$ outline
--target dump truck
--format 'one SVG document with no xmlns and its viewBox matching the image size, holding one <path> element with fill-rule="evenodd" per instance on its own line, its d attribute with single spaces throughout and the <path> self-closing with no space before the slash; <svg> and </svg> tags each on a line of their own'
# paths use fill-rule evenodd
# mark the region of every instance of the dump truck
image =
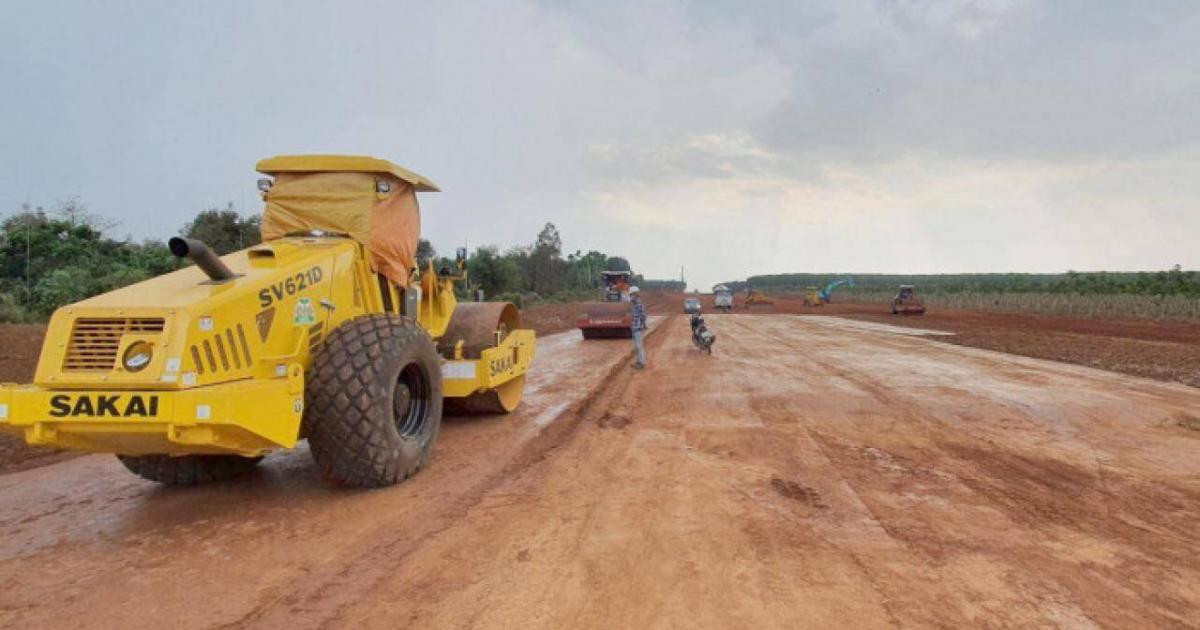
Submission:
<svg viewBox="0 0 1200 630">
<path fill-rule="evenodd" d="M 384 160 L 362 156 L 277 156 L 257 163 L 263 200 L 262 244 L 221 257 L 195 239 L 171 238 L 170 251 L 196 264 L 58 309 L 51 318 L 33 384 L 0 386 L 0 429 L 19 434 L 29 445 L 114 454 L 133 473 L 163 484 L 187 485 L 231 478 L 250 471 L 267 454 L 307 440 L 320 473 L 337 484 L 372 487 L 402 482 L 429 464 L 444 412 L 507 413 L 519 406 L 535 345 L 534 331 L 521 328 L 519 311 L 509 303 L 457 304 L 453 288 L 466 277 L 465 250 L 459 250 L 455 269 L 418 269 L 415 254 L 421 228 L 417 192 L 439 191 L 431 180 Z"/>
<path fill-rule="evenodd" d="M 891 303 L 891 313 L 894 315 L 898 314 L 905 315 L 920 315 L 924 314 L 926 310 L 923 299 L 917 292 L 913 285 L 901 285 Z"/>
<path fill-rule="evenodd" d="M 628 291 L 633 275 L 628 269 L 621 271 L 601 271 L 602 301 L 584 303 L 582 312 L 577 319 L 577 326 L 580 330 L 584 339 L 613 338 L 632 338 L 632 306 L 628 299 Z"/>
<path fill-rule="evenodd" d="M 727 312 L 731 311 L 733 307 L 733 292 L 726 285 L 721 284 L 713 286 L 714 304 L 714 308 Z"/>
</svg>

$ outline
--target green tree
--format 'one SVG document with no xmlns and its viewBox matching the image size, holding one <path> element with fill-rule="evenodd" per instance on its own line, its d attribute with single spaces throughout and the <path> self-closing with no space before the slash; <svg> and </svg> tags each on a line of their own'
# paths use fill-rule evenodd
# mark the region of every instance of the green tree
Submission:
<svg viewBox="0 0 1200 630">
<path fill-rule="evenodd" d="M 631 270 L 631 266 L 628 260 L 623 257 L 617 256 L 609 256 L 605 262 L 605 270 L 610 271 L 624 271 Z"/>
<path fill-rule="evenodd" d="M 7 313 L 19 313 L 22 309 L 30 313 L 44 316 L 60 306 L 180 268 L 181 264 L 161 242 L 152 241 L 140 244 L 105 237 L 102 230 L 109 222 L 87 211 L 86 206 L 76 198 L 59 203 L 52 215 L 43 209 L 23 206 L 21 212 L 0 222 L 0 293 Z M 12 315 L 0 314 L 5 319 L 20 319 Z"/>
<path fill-rule="evenodd" d="M 416 253 L 416 261 L 419 270 L 424 270 L 427 266 L 429 262 L 437 259 L 437 253 L 430 241 L 421 237 L 418 242 Z"/>
<path fill-rule="evenodd" d="M 100 286 L 85 267 L 71 266 L 56 269 L 41 277 L 33 288 L 31 298 L 32 306 L 41 312 L 48 313 L 63 305 L 79 301 L 90 296 L 101 292 Z"/>
<path fill-rule="evenodd" d="M 601 285 L 600 272 L 609 269 L 608 265 L 609 257 L 601 252 L 592 250 L 585 253 L 578 251 L 567 256 L 567 262 L 569 270 L 570 288 L 577 290 L 597 289 Z"/>
<path fill-rule="evenodd" d="M 490 297 L 520 291 L 522 287 L 521 271 L 519 265 L 513 258 L 501 255 L 495 246 L 484 246 L 476 249 L 468 260 L 469 277 L 474 285 L 484 291 L 486 297 Z"/>
<path fill-rule="evenodd" d="M 561 238 L 555 224 L 548 222 L 539 233 L 526 261 L 525 271 L 530 290 L 544 296 L 550 295 L 565 288 L 567 276 L 567 264 L 561 257 Z"/>
<path fill-rule="evenodd" d="M 234 208 L 231 202 L 223 209 L 209 208 L 202 211 L 180 231 L 186 237 L 200 240 L 217 253 L 222 255 L 250 247 L 261 242 L 261 220 L 259 216 L 242 217 Z"/>
</svg>

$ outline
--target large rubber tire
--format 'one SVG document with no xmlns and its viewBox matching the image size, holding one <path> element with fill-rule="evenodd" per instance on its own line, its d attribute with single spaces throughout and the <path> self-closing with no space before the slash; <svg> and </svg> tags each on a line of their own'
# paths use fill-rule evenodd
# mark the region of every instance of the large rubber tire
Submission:
<svg viewBox="0 0 1200 630">
<path fill-rule="evenodd" d="M 307 376 L 303 429 L 318 467 L 327 479 L 350 486 L 381 487 L 399 483 L 417 473 L 430 459 L 442 420 L 443 394 L 440 359 L 429 335 L 413 320 L 398 315 L 380 314 L 359 317 L 343 323 L 327 337 Z"/>
<path fill-rule="evenodd" d="M 234 455 L 195 455 L 173 456 L 158 454 L 134 456 L 117 455 L 118 459 L 128 470 L 145 479 L 167 485 L 182 486 L 191 486 L 205 483 L 226 481 L 243 476 L 255 469 L 263 457 L 245 457 Z"/>
</svg>

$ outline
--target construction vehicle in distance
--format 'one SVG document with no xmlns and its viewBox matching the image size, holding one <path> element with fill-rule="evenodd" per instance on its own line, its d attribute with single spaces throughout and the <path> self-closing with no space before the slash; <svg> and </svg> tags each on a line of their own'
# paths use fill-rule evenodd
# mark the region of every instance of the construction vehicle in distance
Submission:
<svg viewBox="0 0 1200 630">
<path fill-rule="evenodd" d="M 361 156 L 312 155 L 271 157 L 257 163 L 264 202 L 263 243 L 220 258 L 196 239 L 171 238 L 170 251 L 196 265 L 57 309 L 51 320 L 33 384 L 0 386 L 0 428 L 23 436 L 30 445 L 115 454 L 131 472 L 160 483 L 183 485 L 226 479 L 248 472 L 270 451 L 291 448 L 306 437 L 319 470 L 328 479 L 347 486 L 386 486 L 407 479 L 429 463 L 444 411 L 507 413 L 519 406 L 535 344 L 534 331 L 521 329 L 519 311 L 509 303 L 457 304 L 452 288 L 466 277 L 465 250 L 458 251 L 456 270 L 418 269 L 414 259 L 421 225 L 416 193 L 439 191 L 430 180 L 387 161 Z"/>
<path fill-rule="evenodd" d="M 855 286 L 852 278 L 846 278 L 839 280 L 827 284 L 819 293 L 819 298 L 822 303 L 827 304 L 832 302 L 833 291 L 837 288 L 844 285 L 851 289 Z"/>
<path fill-rule="evenodd" d="M 611 338 L 632 338 L 632 306 L 628 299 L 628 291 L 633 275 L 630 270 L 601 272 L 601 279 L 603 286 L 603 301 L 584 303 L 583 310 L 577 320 L 577 326 L 581 331 L 584 339 Z"/>
<path fill-rule="evenodd" d="M 743 303 L 744 308 L 748 309 L 754 306 L 762 306 L 773 305 L 774 301 L 758 290 L 752 289 L 747 289 L 747 293 Z"/>
<path fill-rule="evenodd" d="M 816 307 L 823 306 L 824 302 L 821 298 L 820 293 L 818 288 L 814 286 L 808 286 L 805 288 L 804 307 Z"/>
<path fill-rule="evenodd" d="M 896 296 L 893 299 L 891 303 L 891 312 L 894 316 L 896 314 L 909 315 L 920 315 L 924 314 L 926 310 L 923 299 L 917 292 L 913 285 L 901 285 Z"/>
<path fill-rule="evenodd" d="M 720 284 L 713 287 L 714 303 L 714 308 L 727 312 L 731 311 L 733 307 L 733 292 L 726 285 Z"/>
<path fill-rule="evenodd" d="M 852 278 L 847 278 L 829 283 L 822 289 L 815 286 L 806 286 L 804 304 L 807 307 L 822 306 L 831 303 L 833 291 L 837 288 L 844 285 L 848 286 L 852 288 L 854 286 Z"/>
</svg>

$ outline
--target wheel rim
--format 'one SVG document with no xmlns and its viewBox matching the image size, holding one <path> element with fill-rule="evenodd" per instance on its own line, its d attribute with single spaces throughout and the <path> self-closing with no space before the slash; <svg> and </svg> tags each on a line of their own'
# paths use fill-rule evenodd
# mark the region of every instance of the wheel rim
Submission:
<svg viewBox="0 0 1200 630">
<path fill-rule="evenodd" d="M 393 392 L 393 410 L 395 427 L 402 438 L 412 438 L 423 434 L 426 428 L 432 403 L 431 396 L 431 389 L 428 376 L 418 364 L 410 363 L 402 369 Z"/>
</svg>

